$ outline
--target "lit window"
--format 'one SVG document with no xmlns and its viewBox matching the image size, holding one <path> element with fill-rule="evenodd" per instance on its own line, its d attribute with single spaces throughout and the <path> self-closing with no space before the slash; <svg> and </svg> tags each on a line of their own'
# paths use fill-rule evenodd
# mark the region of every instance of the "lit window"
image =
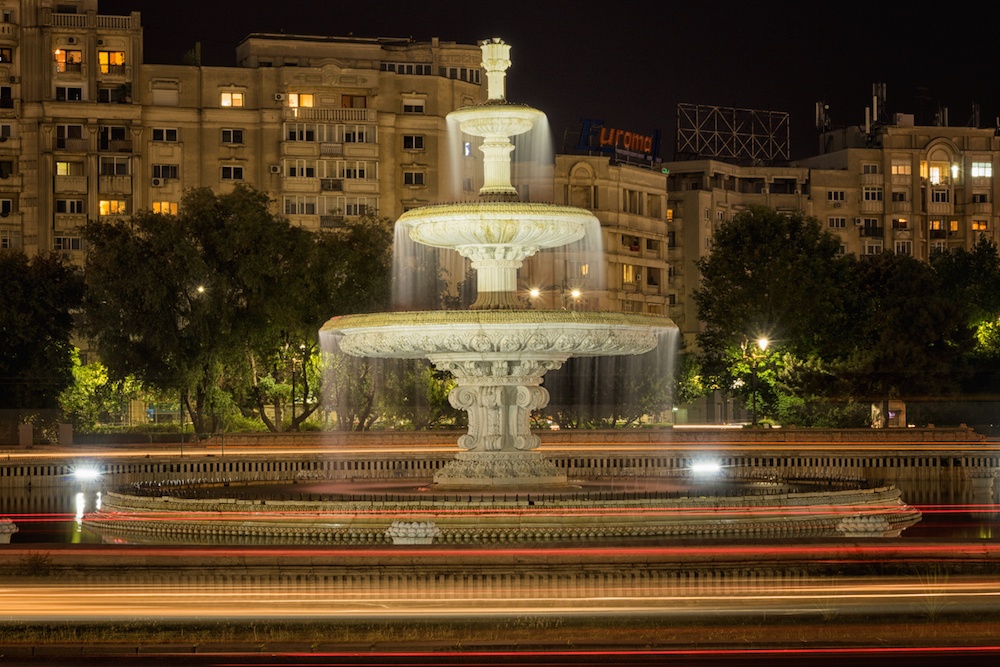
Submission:
<svg viewBox="0 0 1000 667">
<path fill-rule="evenodd" d="M 12 62 L 12 48 L 0 48 L 0 62 L 8 63 Z"/>
<path fill-rule="evenodd" d="M 101 73 L 105 74 L 120 75 L 125 75 L 125 51 L 101 51 L 97 53 Z"/>
<path fill-rule="evenodd" d="M 893 159 L 891 167 L 891 171 L 892 175 L 904 175 L 909 176 L 912 172 L 912 168 L 910 162 L 907 160 L 899 160 Z"/>
<path fill-rule="evenodd" d="M 244 94 L 240 92 L 225 91 L 221 93 L 220 104 L 223 107 L 244 107 Z"/>
<path fill-rule="evenodd" d="M 971 177 L 977 177 L 992 178 L 992 163 L 988 162 L 973 162 L 971 166 Z"/>
<path fill-rule="evenodd" d="M 463 151 L 464 157 L 472 157 L 472 146 L 471 142 L 464 142 Z"/>
<path fill-rule="evenodd" d="M 983 232 L 988 231 L 988 222 L 985 220 L 973 220 L 971 223 L 971 227 L 973 231 L 978 231 Z"/>
<path fill-rule="evenodd" d="M 627 264 L 622 264 L 622 276 L 623 284 L 638 284 L 641 279 L 641 267 Z"/>
<path fill-rule="evenodd" d="M 99 216 L 124 215 L 127 213 L 126 206 L 126 202 L 123 200 L 99 200 Z"/>
<path fill-rule="evenodd" d="M 85 174 L 83 162 L 57 161 L 56 164 L 56 176 L 82 176 Z"/>
<path fill-rule="evenodd" d="M 960 231 L 960 225 L 958 220 L 949 220 L 949 231 L 954 233 Z"/>
<path fill-rule="evenodd" d="M 82 51 L 78 50 L 55 49 L 54 54 L 54 58 L 57 72 L 82 72 Z"/>
<path fill-rule="evenodd" d="M 173 215 L 177 215 L 178 209 L 178 202 L 162 201 L 157 201 L 152 203 L 152 211 L 158 214 Z"/>
<path fill-rule="evenodd" d="M 290 107 L 314 107 L 314 98 L 313 94 L 299 93 L 289 93 L 288 98 Z"/>
</svg>

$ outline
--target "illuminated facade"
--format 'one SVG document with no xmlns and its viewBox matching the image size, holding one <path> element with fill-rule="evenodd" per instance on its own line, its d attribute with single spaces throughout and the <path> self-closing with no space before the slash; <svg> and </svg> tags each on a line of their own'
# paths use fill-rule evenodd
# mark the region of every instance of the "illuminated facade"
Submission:
<svg viewBox="0 0 1000 667">
<path fill-rule="evenodd" d="M 174 213 L 185 189 L 204 186 L 223 193 L 244 182 L 272 195 L 276 211 L 310 230 L 335 226 L 342 217 L 372 212 L 394 218 L 409 208 L 455 197 L 455 185 L 474 189 L 474 165 L 451 160 L 444 117 L 453 109 L 480 101 L 480 51 L 475 45 L 388 39 L 252 34 L 237 47 L 238 67 L 144 64 L 140 15 L 100 16 L 96 0 L 0 0 L 0 246 L 22 248 L 28 255 L 51 250 L 66 252 L 75 261 L 82 262 L 84 245 L 80 230 L 87 220 L 127 216 L 144 209 Z"/>
</svg>

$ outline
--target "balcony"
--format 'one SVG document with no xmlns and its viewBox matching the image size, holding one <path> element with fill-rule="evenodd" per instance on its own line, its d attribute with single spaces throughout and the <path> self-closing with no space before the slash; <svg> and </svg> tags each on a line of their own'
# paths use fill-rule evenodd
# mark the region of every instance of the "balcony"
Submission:
<svg viewBox="0 0 1000 667">
<path fill-rule="evenodd" d="M 868 226 L 861 226 L 859 230 L 860 237 L 867 238 L 884 238 L 884 227 Z"/>
<path fill-rule="evenodd" d="M 875 214 L 882 213 L 884 209 L 884 202 L 881 200 L 866 200 L 862 199 L 859 203 L 859 211 L 864 214 Z"/>
<path fill-rule="evenodd" d="M 928 202 L 927 207 L 927 213 L 931 215 L 949 215 L 953 214 L 953 206 L 951 202 Z"/>
<path fill-rule="evenodd" d="M 104 152 L 108 152 L 131 153 L 133 149 L 133 144 L 132 140 L 126 139 L 121 139 L 119 140 L 109 140 L 101 143 L 100 151 Z"/>
<path fill-rule="evenodd" d="M 88 180 L 86 176 L 71 176 L 57 175 L 55 178 L 55 191 L 59 193 L 88 193 Z"/>
<path fill-rule="evenodd" d="M 56 231 L 75 231 L 84 227 L 87 222 L 87 216 L 84 214 L 72 214 L 56 213 L 54 219 Z"/>
<path fill-rule="evenodd" d="M 342 226 L 344 222 L 344 217 L 339 215 L 320 215 L 320 227 L 326 229 L 336 228 Z"/>
<path fill-rule="evenodd" d="M 130 175 L 101 175 L 99 178 L 99 192 L 106 194 L 132 194 L 132 179 Z"/>
<path fill-rule="evenodd" d="M 973 202 L 967 205 L 967 212 L 970 214 L 979 214 L 992 215 L 992 202 Z"/>
<path fill-rule="evenodd" d="M 88 27 L 88 14 L 64 13 L 54 12 L 50 14 L 50 25 L 54 27 L 65 28 L 84 28 Z M 131 30 L 133 27 L 131 16 L 97 15 L 95 28 L 107 30 Z"/>
<path fill-rule="evenodd" d="M 942 229 L 931 229 L 928 233 L 929 239 L 947 239 L 947 232 Z"/>
<path fill-rule="evenodd" d="M 320 143 L 320 155 L 325 156 L 342 156 L 344 153 L 344 145 L 341 143 Z"/>
<path fill-rule="evenodd" d="M 88 151 L 89 145 L 88 139 L 80 138 L 56 138 L 54 141 L 54 149 L 69 152 L 84 153 Z"/>
<path fill-rule="evenodd" d="M 357 108 L 328 108 L 306 107 L 286 107 L 283 111 L 283 120 L 303 120 L 376 123 L 377 119 L 377 113 L 375 109 Z"/>
<path fill-rule="evenodd" d="M 378 158 L 378 145 L 374 143 L 366 143 L 352 142 L 343 144 L 343 153 L 346 158 Z"/>
<path fill-rule="evenodd" d="M 894 213 L 912 213 L 912 202 L 907 200 L 905 201 L 897 201 L 895 200 L 891 202 L 891 211 Z"/>
<path fill-rule="evenodd" d="M 316 142 L 294 141 L 286 141 L 282 143 L 282 155 L 288 157 L 316 158 L 321 155 Z"/>
<path fill-rule="evenodd" d="M 320 190 L 324 192 L 340 192 L 344 190 L 344 183 L 343 179 L 322 178 L 324 179 L 320 179 Z"/>
<path fill-rule="evenodd" d="M 282 191 L 289 193 L 305 193 L 314 194 L 319 192 L 319 179 L 312 177 L 287 176 L 282 178 Z"/>
<path fill-rule="evenodd" d="M 344 189 L 345 193 L 372 194 L 378 192 L 378 181 L 374 179 L 343 179 Z"/>
</svg>

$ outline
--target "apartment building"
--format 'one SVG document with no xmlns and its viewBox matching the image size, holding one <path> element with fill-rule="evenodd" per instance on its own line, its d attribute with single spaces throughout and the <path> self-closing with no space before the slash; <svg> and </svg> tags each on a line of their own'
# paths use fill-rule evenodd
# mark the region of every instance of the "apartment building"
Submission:
<svg viewBox="0 0 1000 667">
<path fill-rule="evenodd" d="M 342 218 L 371 212 L 394 218 L 408 208 L 453 198 L 478 186 L 474 159 L 454 159 L 445 116 L 453 109 L 481 101 L 480 49 L 475 45 L 395 39 L 252 34 L 237 46 L 237 68 L 143 63 L 141 15 L 109 16 L 98 14 L 98 0 L 0 0 L 0 246 L 23 248 L 29 255 L 54 249 L 82 262 L 84 243 L 80 230 L 87 220 L 127 216 L 141 209 L 174 213 L 185 189 L 204 186 L 223 193 L 244 182 L 272 195 L 276 212 L 309 229 L 336 226 Z"/>
</svg>

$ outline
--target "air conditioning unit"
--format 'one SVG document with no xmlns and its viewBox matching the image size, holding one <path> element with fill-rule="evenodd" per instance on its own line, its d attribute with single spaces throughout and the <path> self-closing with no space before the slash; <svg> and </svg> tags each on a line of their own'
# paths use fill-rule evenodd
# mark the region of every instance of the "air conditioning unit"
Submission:
<svg viewBox="0 0 1000 667">
<path fill-rule="evenodd" d="M 842 203 L 840 202 L 834 202 L 833 207 L 836 208 L 840 208 L 842 205 Z"/>
<path fill-rule="evenodd" d="M 151 183 L 152 187 L 161 187 L 165 184 L 163 183 L 165 182 L 163 178 L 152 178 Z"/>
<path fill-rule="evenodd" d="M 67 43 L 72 45 L 77 43 L 77 38 L 73 36 L 71 36 L 67 38 Z"/>
<path fill-rule="evenodd" d="M 282 101 L 286 100 L 286 94 L 284 93 L 275 93 L 274 97 L 275 101 Z"/>
<path fill-rule="evenodd" d="M 272 164 L 274 165 L 270 165 L 270 173 L 273 174 L 280 174 L 282 173 L 282 169 L 281 165 L 277 164 Z"/>
<path fill-rule="evenodd" d="M 99 46 L 103 46 L 104 44 L 104 40 L 102 39 L 98 39 L 96 43 Z"/>
<path fill-rule="evenodd" d="M 854 224 L 857 226 L 862 226 L 863 223 L 862 218 L 858 217 L 857 216 L 854 220 Z"/>
</svg>

